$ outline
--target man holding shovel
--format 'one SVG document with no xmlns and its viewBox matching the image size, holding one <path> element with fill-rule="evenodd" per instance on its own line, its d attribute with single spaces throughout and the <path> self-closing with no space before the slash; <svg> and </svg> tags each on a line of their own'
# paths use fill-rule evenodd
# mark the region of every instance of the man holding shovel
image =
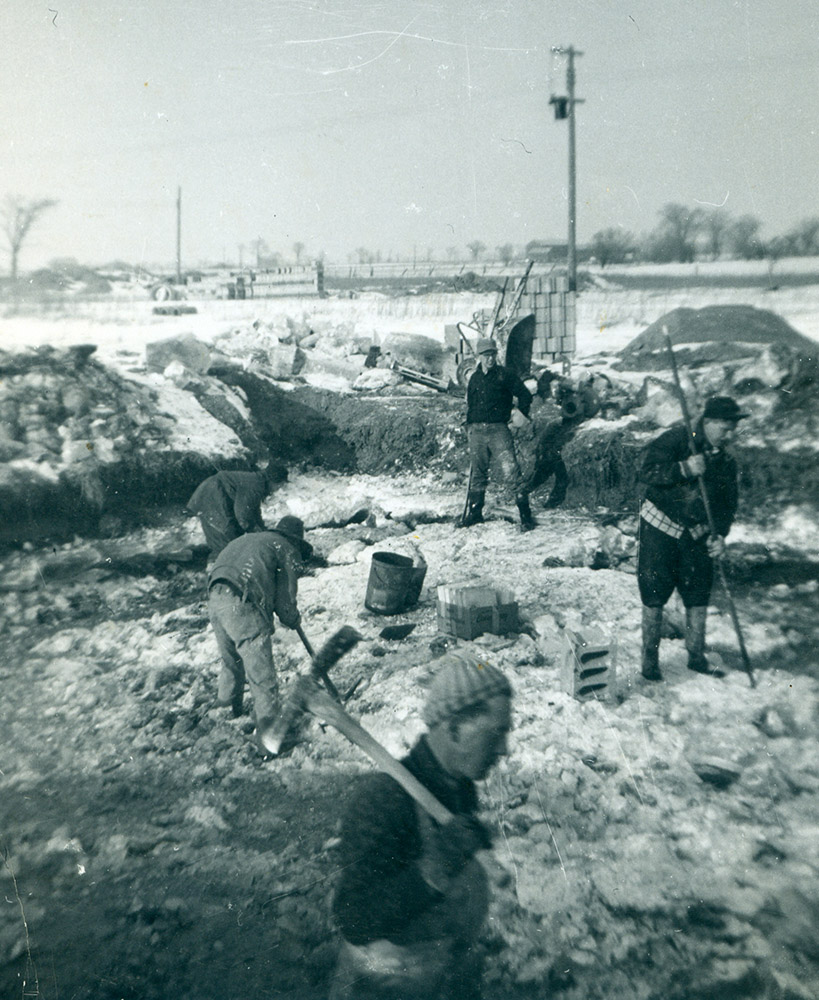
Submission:
<svg viewBox="0 0 819 1000">
<path fill-rule="evenodd" d="M 222 666 L 218 683 L 217 705 L 232 707 L 234 717 L 242 713 L 245 678 L 250 688 L 257 735 L 273 723 L 279 708 L 278 687 L 272 652 L 271 636 L 274 630 L 274 612 L 285 627 L 296 629 L 300 626 L 300 615 L 297 605 L 297 582 L 300 565 L 312 555 L 312 546 L 304 540 L 304 525 L 298 517 L 286 516 L 280 519 L 273 531 L 245 534 L 227 544 L 218 556 L 208 575 L 208 598 L 209 614 L 222 659 Z"/>
<path fill-rule="evenodd" d="M 333 903 L 334 918 L 344 939 L 330 996 L 332 1000 L 474 1000 L 480 996 L 480 961 L 474 947 L 488 908 L 487 876 L 474 854 L 491 846 L 488 832 L 476 817 L 478 803 L 475 782 L 484 779 L 504 752 L 511 723 L 511 687 L 501 671 L 467 654 L 452 652 L 441 659 L 422 714 L 428 729 L 401 763 L 453 815 L 441 826 L 391 777 L 384 774 L 367 776 L 347 806 L 343 822 L 341 875 Z"/>
<path fill-rule="evenodd" d="M 718 395 L 707 401 L 701 420 L 691 432 L 681 423 L 660 434 L 646 449 L 638 476 L 644 485 L 644 498 L 640 509 L 638 582 L 642 604 L 642 676 L 649 681 L 660 681 L 659 652 L 664 607 L 676 587 L 686 609 L 686 644 L 689 670 L 714 675 L 705 656 L 705 626 L 714 573 L 713 559 L 722 558 L 724 541 L 734 519 L 738 503 L 737 468 L 735 460 L 726 450 L 740 420 L 747 417 L 732 398 Z M 707 495 L 714 532 L 709 529 L 709 515 L 701 492 Z"/>
</svg>

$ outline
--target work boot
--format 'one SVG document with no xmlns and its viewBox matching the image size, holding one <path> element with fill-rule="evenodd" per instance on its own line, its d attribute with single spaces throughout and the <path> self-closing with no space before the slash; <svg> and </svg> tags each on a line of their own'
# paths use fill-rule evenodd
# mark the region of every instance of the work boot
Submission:
<svg viewBox="0 0 819 1000">
<path fill-rule="evenodd" d="M 537 526 L 537 522 L 532 514 L 529 502 L 528 496 L 517 497 L 517 505 L 520 515 L 520 528 L 521 532 L 527 532 L 532 530 Z"/>
<path fill-rule="evenodd" d="M 662 681 L 662 674 L 659 668 L 659 650 L 661 635 L 663 615 L 663 608 L 642 606 L 642 655 L 641 670 L 643 678 L 650 681 Z"/>
<path fill-rule="evenodd" d="M 485 491 L 470 491 L 467 497 L 465 513 L 456 521 L 456 527 L 469 527 L 484 521 L 482 512 L 485 496 Z"/>
<path fill-rule="evenodd" d="M 724 677 L 724 672 L 711 667 L 705 655 L 705 633 L 707 614 L 707 606 L 686 607 L 686 620 L 685 643 L 688 654 L 688 669 L 698 673 L 705 674 L 716 677 Z"/>
</svg>

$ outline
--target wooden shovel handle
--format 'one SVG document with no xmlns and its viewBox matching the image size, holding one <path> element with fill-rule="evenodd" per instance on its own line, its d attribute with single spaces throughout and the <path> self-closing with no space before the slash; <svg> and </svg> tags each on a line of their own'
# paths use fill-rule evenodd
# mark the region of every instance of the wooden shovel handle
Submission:
<svg viewBox="0 0 819 1000">
<path fill-rule="evenodd" d="M 324 691 L 316 685 L 306 695 L 306 707 L 311 713 L 336 729 L 351 742 L 364 751 L 378 766 L 382 771 L 390 776 L 439 824 L 444 825 L 453 819 L 453 814 L 420 782 L 337 703 Z"/>
</svg>

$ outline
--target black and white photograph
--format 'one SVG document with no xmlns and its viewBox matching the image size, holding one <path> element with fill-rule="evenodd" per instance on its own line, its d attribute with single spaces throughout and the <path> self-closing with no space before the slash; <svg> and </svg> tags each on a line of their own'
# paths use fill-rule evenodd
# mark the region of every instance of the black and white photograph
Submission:
<svg viewBox="0 0 819 1000">
<path fill-rule="evenodd" d="M 542 0 L 240 0 L 4 1 L 0 22 L 0 996 L 9 1000 L 817 1000 L 819 985 L 819 7 L 808 0 Z"/>
</svg>

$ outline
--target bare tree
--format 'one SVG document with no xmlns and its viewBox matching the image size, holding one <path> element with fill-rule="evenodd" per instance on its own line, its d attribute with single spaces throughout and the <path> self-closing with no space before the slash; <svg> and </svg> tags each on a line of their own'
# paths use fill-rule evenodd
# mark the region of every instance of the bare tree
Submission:
<svg viewBox="0 0 819 1000">
<path fill-rule="evenodd" d="M 9 195 L 5 198 L 1 212 L 3 232 L 6 238 L 10 254 L 10 278 L 13 283 L 17 281 L 19 255 L 23 244 L 32 226 L 47 209 L 56 205 L 56 201 L 52 199 L 44 199 L 27 201 L 18 195 Z"/>
<path fill-rule="evenodd" d="M 611 227 L 593 234 L 591 248 L 594 255 L 603 269 L 608 264 L 623 263 L 636 249 L 636 242 L 632 233 L 617 227 Z"/>
<path fill-rule="evenodd" d="M 740 258 L 748 260 L 759 258 L 765 255 L 766 249 L 759 235 L 762 224 L 758 218 L 752 215 L 747 214 L 739 217 L 731 224 L 728 236 L 733 253 Z"/>
<path fill-rule="evenodd" d="M 801 221 L 787 234 L 787 238 L 790 242 L 794 253 L 801 256 L 811 256 L 819 253 L 819 217 L 811 217 Z"/>
<path fill-rule="evenodd" d="M 723 209 L 717 208 L 702 213 L 702 229 L 706 238 L 706 245 L 714 261 L 721 256 L 731 224 L 729 213 Z"/>
<path fill-rule="evenodd" d="M 787 255 L 792 249 L 792 242 L 790 236 L 775 236 L 764 244 L 764 254 L 768 263 L 768 269 L 769 285 L 772 290 L 776 288 L 774 281 L 774 269 L 777 262 L 780 258 Z"/>
<path fill-rule="evenodd" d="M 514 257 L 514 246 L 509 242 L 495 248 L 498 257 L 502 262 L 503 264 L 508 266 Z"/>
<path fill-rule="evenodd" d="M 255 253 L 255 259 L 256 267 L 262 267 L 263 265 L 262 261 L 270 255 L 270 249 L 267 243 L 263 238 L 259 236 L 252 242 L 251 246 Z"/>
<path fill-rule="evenodd" d="M 473 260 L 477 260 L 487 248 L 485 244 L 477 239 L 467 244 L 467 248 L 470 252 Z"/>
<path fill-rule="evenodd" d="M 295 255 L 296 259 L 296 264 L 299 265 L 301 260 L 301 257 L 305 249 L 305 243 L 297 241 L 293 245 L 293 251 Z"/>
<path fill-rule="evenodd" d="M 459 255 L 459 251 L 457 247 L 453 246 L 446 247 L 446 255 L 449 261 L 457 261 Z"/>
<path fill-rule="evenodd" d="M 651 259 L 661 262 L 667 261 L 692 262 L 695 257 L 695 240 L 702 227 L 702 212 L 698 209 L 691 209 L 681 203 L 667 203 L 660 211 L 660 222 L 649 238 L 648 253 Z"/>
</svg>

